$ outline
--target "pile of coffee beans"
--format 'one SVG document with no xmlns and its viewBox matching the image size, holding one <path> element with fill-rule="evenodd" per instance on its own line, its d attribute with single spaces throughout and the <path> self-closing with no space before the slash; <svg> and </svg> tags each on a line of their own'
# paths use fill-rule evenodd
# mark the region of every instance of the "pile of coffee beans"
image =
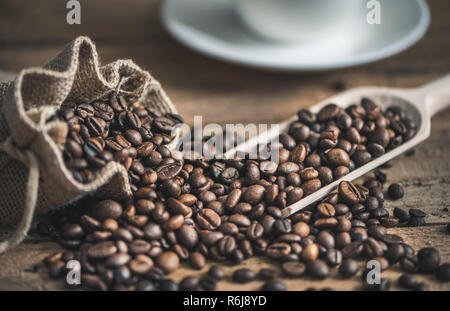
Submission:
<svg viewBox="0 0 450 311">
<path fill-rule="evenodd" d="M 171 142 L 174 138 L 174 127 L 183 121 L 179 115 L 171 114 L 163 115 L 156 110 L 133 102 L 123 96 L 117 96 L 113 92 L 107 100 L 101 100 L 90 103 L 83 103 L 65 102 L 58 111 L 58 117 L 68 123 L 69 130 L 64 149 L 64 162 L 78 182 L 85 183 L 92 181 L 95 177 L 95 172 L 103 167 L 109 162 L 113 160 L 122 164 L 128 171 L 130 183 L 135 191 L 139 185 L 150 185 L 155 183 L 159 174 L 167 178 L 172 178 L 182 169 L 178 161 L 168 161 L 171 152 L 165 145 Z"/>
<path fill-rule="evenodd" d="M 258 272 L 242 267 L 229 276 L 232 281 L 242 284 L 258 279 L 266 281 L 263 290 L 285 290 L 285 285 L 276 279 L 282 276 L 294 278 L 307 275 L 315 279 L 325 279 L 334 268 L 345 278 L 353 276 L 359 271 L 358 259 L 378 259 L 383 271 L 398 262 L 404 272 L 448 273 L 448 268 L 439 268 L 440 257 L 435 249 L 415 253 L 399 236 L 387 233 L 387 228 L 398 226 L 401 221 L 397 215 L 391 215 L 384 207 L 383 184 L 387 177 L 379 170 L 361 186 L 343 180 L 338 189 L 316 204 L 287 218 L 282 218 L 282 209 L 400 144 L 414 135 L 415 127 L 400 108 L 392 107 L 384 112 L 369 99 L 363 99 L 360 105 L 354 105 L 344 110 L 332 104 L 325 107 L 316 115 L 304 110 L 299 112 L 297 121 L 292 123 L 288 133 L 280 134 L 279 148 L 279 164 L 266 159 L 188 160 L 164 146 L 172 138 L 167 136 L 169 129 L 182 120 L 177 116 L 159 116 L 146 108 L 136 107 L 120 110 L 114 107 L 125 99 L 113 95 L 108 103 L 114 113 L 109 123 L 95 114 L 95 105 L 91 103 L 93 115 L 79 116 L 76 111 L 79 105 L 67 104 L 67 113 L 75 128 L 68 136 L 78 134 L 84 141 L 77 141 L 83 152 L 73 155 L 65 144 L 68 167 L 73 159 L 84 159 L 88 166 L 83 168 L 71 168 L 75 174 L 92 169 L 94 141 L 99 142 L 97 155 L 107 149 L 112 159 L 126 165 L 133 188 L 133 198 L 125 202 L 87 198 L 52 215 L 38 226 L 41 232 L 49 235 L 67 250 L 52 255 L 45 259 L 51 277 L 59 278 L 66 274 L 66 262 L 75 259 L 81 263 L 81 287 L 99 290 L 213 290 L 226 273 L 220 266 L 214 266 L 202 277 L 189 276 L 177 283 L 165 277 L 185 262 L 193 269 L 202 269 L 208 260 L 238 264 L 251 256 L 266 256 L 280 265 L 281 275 L 277 270 L 267 269 Z M 87 118 L 100 118 L 106 132 L 90 133 Z M 384 278 L 382 284 L 370 289 L 388 289 L 390 281 Z M 417 210 L 411 216 L 420 217 Z M 83 137 L 87 130 L 90 136 Z M 142 124 L 148 124 L 144 131 Z"/>
</svg>

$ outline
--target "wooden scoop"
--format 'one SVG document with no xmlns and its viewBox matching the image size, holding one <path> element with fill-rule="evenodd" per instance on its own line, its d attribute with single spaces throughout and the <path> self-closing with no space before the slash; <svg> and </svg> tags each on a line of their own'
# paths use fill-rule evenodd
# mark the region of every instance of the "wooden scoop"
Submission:
<svg viewBox="0 0 450 311">
<path fill-rule="evenodd" d="M 381 156 L 372 160 L 366 164 L 352 171 L 348 174 L 289 206 L 282 210 L 284 217 L 288 216 L 321 199 L 333 190 L 343 181 L 351 181 L 369 172 L 420 143 L 430 135 L 430 129 L 431 117 L 441 110 L 450 105 L 450 74 L 430 83 L 417 88 L 404 89 L 383 87 L 359 87 L 345 91 L 320 102 L 309 109 L 312 112 L 317 113 L 323 107 L 330 103 L 333 103 L 343 108 L 361 101 L 362 97 L 367 97 L 373 100 L 384 110 L 390 106 L 401 106 L 405 111 L 406 115 L 414 121 L 417 127 L 417 131 L 414 137 L 394 149 L 387 152 Z M 229 151 L 225 154 L 226 158 L 231 158 L 235 155 L 237 151 L 244 152 L 248 152 L 253 149 L 259 144 L 263 143 L 260 136 L 264 135 L 264 143 L 269 142 L 282 132 L 287 132 L 291 123 L 297 120 L 296 115 L 280 124 L 278 128 L 274 128 L 258 136 L 252 138 Z"/>
</svg>

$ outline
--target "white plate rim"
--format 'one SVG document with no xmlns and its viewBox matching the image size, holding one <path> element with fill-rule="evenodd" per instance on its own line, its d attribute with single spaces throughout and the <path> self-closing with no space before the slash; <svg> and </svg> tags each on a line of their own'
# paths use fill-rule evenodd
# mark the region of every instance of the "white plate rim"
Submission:
<svg viewBox="0 0 450 311">
<path fill-rule="evenodd" d="M 420 19 L 416 26 L 409 31 L 409 33 L 397 41 L 373 51 L 367 52 L 361 54 L 347 59 L 334 61 L 325 62 L 320 65 L 305 62 L 289 63 L 271 63 L 243 57 L 241 53 L 234 53 L 238 56 L 232 56 L 232 52 L 225 49 L 217 48 L 220 44 L 215 47 L 210 45 L 211 39 L 207 40 L 191 31 L 185 29 L 185 27 L 172 17 L 169 11 L 170 2 L 180 0 L 165 0 L 161 7 L 160 16 L 163 25 L 169 33 L 177 40 L 186 46 L 204 55 L 230 63 L 241 65 L 248 67 L 257 68 L 268 70 L 287 71 L 317 71 L 330 70 L 349 67 L 366 64 L 378 61 L 397 54 L 405 50 L 413 45 L 421 39 L 427 31 L 430 24 L 431 16 L 429 8 L 425 0 L 415 0 L 420 10 Z M 194 37 L 194 40 L 188 39 Z"/>
</svg>

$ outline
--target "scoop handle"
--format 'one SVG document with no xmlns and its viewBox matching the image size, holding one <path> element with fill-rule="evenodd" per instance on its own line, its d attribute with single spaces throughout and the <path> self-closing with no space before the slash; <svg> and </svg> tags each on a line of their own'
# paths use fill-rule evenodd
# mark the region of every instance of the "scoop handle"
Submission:
<svg viewBox="0 0 450 311">
<path fill-rule="evenodd" d="M 443 77 L 424 85 L 418 90 L 420 94 L 424 97 L 424 101 L 429 113 L 431 117 L 437 113 L 450 105 L 450 74 L 448 74 Z"/>
</svg>

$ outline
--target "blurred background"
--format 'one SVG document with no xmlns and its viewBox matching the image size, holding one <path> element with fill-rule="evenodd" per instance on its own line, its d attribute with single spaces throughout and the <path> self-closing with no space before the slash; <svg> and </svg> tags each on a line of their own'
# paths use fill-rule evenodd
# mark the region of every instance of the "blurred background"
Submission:
<svg viewBox="0 0 450 311">
<path fill-rule="evenodd" d="M 102 64 L 121 58 L 132 59 L 158 79 L 188 123 L 192 124 L 193 116 L 200 113 L 205 117 L 204 122 L 230 123 L 243 122 L 276 122 L 287 118 L 297 111 L 346 88 L 364 85 L 383 85 L 404 87 L 417 86 L 447 73 L 450 68 L 450 0 L 428 0 L 432 17 L 430 28 L 424 38 L 411 48 L 393 57 L 371 64 L 353 68 L 315 73 L 285 73 L 269 72 L 232 65 L 198 54 L 175 41 L 163 28 L 159 19 L 160 0 L 81 0 L 81 25 L 68 25 L 66 21 L 66 0 L 0 0 L 0 70 L 17 71 L 27 67 L 43 65 L 61 50 L 66 44 L 79 35 L 87 35 L 96 42 Z"/>
</svg>

